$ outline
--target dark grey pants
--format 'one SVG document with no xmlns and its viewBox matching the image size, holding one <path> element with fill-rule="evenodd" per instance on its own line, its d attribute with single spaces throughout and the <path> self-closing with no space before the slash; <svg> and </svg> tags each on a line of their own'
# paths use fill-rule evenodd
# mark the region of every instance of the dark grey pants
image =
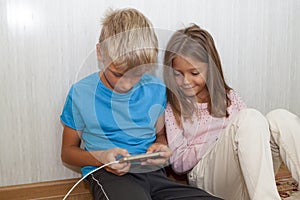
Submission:
<svg viewBox="0 0 300 200">
<path fill-rule="evenodd" d="M 122 176 L 117 176 L 102 169 L 89 176 L 88 179 L 90 183 L 92 193 L 95 200 L 220 200 L 220 198 L 215 197 L 200 189 L 190 186 L 174 182 L 167 177 L 165 173 L 164 169 L 154 171 L 145 173 L 128 173 Z"/>
</svg>

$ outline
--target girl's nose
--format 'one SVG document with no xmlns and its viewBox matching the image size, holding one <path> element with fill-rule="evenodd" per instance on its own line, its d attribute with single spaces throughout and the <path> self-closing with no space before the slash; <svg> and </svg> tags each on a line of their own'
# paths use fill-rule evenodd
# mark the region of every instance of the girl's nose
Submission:
<svg viewBox="0 0 300 200">
<path fill-rule="evenodd" d="M 189 78 L 190 77 L 184 76 L 183 77 L 183 83 L 185 84 L 189 84 L 190 83 Z"/>
</svg>

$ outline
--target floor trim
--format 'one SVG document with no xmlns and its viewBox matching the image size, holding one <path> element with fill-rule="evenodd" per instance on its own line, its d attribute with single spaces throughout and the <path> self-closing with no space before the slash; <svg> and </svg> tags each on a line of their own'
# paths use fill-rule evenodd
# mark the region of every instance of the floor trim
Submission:
<svg viewBox="0 0 300 200">
<path fill-rule="evenodd" d="M 30 199 L 41 200 L 48 199 L 46 200 L 62 199 L 65 195 L 79 179 L 75 177 L 74 179 L 70 179 L 53 181 L 37 183 L 8 186 L 0 187 L 0 199 L 6 200 L 12 200 L 10 199 L 19 200 Z M 81 183 L 79 183 L 69 196 L 68 200 L 83 199 L 89 200 L 92 199 L 89 188 L 89 184 L 83 180 Z"/>
</svg>

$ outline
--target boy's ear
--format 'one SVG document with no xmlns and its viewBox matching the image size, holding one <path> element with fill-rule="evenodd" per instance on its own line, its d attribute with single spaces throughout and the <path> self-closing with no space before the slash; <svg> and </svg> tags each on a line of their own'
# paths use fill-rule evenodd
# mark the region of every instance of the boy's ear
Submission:
<svg viewBox="0 0 300 200">
<path fill-rule="evenodd" d="M 98 43 L 97 42 L 96 47 L 97 57 L 99 61 L 102 61 L 103 59 L 100 48 L 100 44 Z"/>
</svg>

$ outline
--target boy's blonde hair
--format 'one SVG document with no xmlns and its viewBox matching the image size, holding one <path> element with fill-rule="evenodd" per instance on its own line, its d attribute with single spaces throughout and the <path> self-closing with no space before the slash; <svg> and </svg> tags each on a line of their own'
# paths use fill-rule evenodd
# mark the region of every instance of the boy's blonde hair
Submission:
<svg viewBox="0 0 300 200">
<path fill-rule="evenodd" d="M 118 68 L 124 70 L 128 70 L 134 68 L 132 67 L 141 66 L 156 62 L 158 50 L 158 41 L 155 33 L 151 23 L 143 14 L 135 9 L 127 8 L 128 9 L 109 10 L 106 16 L 103 21 L 101 33 L 99 39 L 101 53 L 104 59 L 110 59 L 110 63 L 112 63 Z"/>
</svg>

